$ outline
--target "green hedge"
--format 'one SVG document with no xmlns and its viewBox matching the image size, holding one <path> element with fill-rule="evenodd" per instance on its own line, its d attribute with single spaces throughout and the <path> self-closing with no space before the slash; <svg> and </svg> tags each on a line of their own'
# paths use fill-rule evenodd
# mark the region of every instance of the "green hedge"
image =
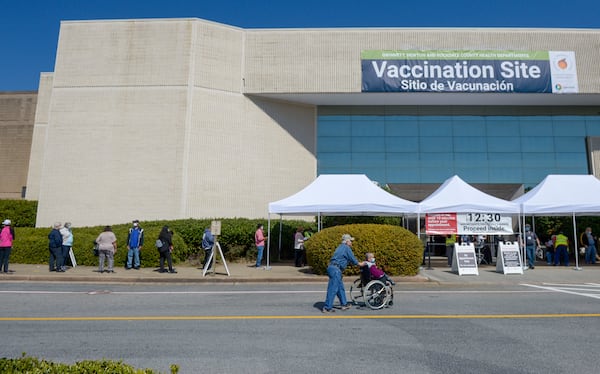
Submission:
<svg viewBox="0 0 600 374">
<path fill-rule="evenodd" d="M 327 228 L 312 236 L 305 244 L 308 262 L 315 274 L 326 274 L 326 269 L 335 250 L 340 244 L 342 235 L 348 233 L 355 238 L 353 245 L 353 253 L 359 261 L 364 260 L 366 252 L 374 253 L 378 267 L 382 268 L 388 275 L 417 275 L 422 260 L 423 250 L 422 245 L 417 236 L 402 227 L 390 225 L 366 224 L 352 224 Z M 358 267 L 347 267 L 345 274 L 358 274 Z"/>
<path fill-rule="evenodd" d="M 13 227 L 35 227 L 38 202 L 37 201 L 17 200 L 0 200 L 0 223 L 6 219 L 10 219 Z"/>
<path fill-rule="evenodd" d="M 189 262 L 195 264 L 202 260 L 205 253 L 201 249 L 201 239 L 205 228 L 210 226 L 211 220 L 184 219 L 183 220 L 141 222 L 145 235 L 145 242 L 141 255 L 143 267 L 151 267 L 158 266 L 159 254 L 154 245 L 155 240 L 164 225 L 168 225 L 174 232 L 173 240 L 174 244 L 173 258 L 175 263 L 180 262 Z M 222 234 L 218 239 L 228 261 L 250 261 L 255 259 L 254 233 L 258 223 L 263 223 L 267 232 L 267 222 L 260 220 L 255 220 L 237 218 L 233 219 L 221 219 Z M 11 254 L 11 263 L 38 264 L 47 263 L 49 257 L 48 238 L 51 228 L 36 228 L 16 227 L 15 231 L 16 239 L 13 244 L 13 250 Z M 74 242 L 73 249 L 78 265 L 97 266 L 98 259 L 93 254 L 93 242 L 102 231 L 104 226 L 73 227 Z M 283 221 L 282 228 L 282 248 L 281 259 L 288 259 L 293 258 L 293 236 L 298 226 L 308 228 L 312 224 L 302 221 Z M 115 266 L 123 266 L 126 262 L 126 240 L 130 224 L 112 225 L 112 227 L 118 241 L 118 249 L 115 259 Z M 279 221 L 272 223 L 271 261 L 277 261 L 280 255 L 277 251 L 279 235 Z"/>
<path fill-rule="evenodd" d="M 120 361 L 100 360 L 88 360 L 77 362 L 71 365 L 60 363 L 56 363 L 42 359 L 26 356 L 23 353 L 23 357 L 17 359 L 5 358 L 0 358 L 0 373 L 18 373 L 41 374 L 64 374 L 97 373 L 128 374 L 153 374 L 158 372 L 151 369 L 137 369 Z M 179 369 L 179 365 L 171 365 L 170 368 L 172 374 L 178 373 Z"/>
</svg>

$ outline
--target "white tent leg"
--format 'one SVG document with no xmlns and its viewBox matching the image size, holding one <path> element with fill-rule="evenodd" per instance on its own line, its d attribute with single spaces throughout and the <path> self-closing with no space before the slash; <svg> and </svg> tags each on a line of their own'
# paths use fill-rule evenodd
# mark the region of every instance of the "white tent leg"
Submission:
<svg viewBox="0 0 600 374">
<path fill-rule="evenodd" d="M 278 249 L 278 257 L 279 261 L 281 261 L 281 257 L 282 241 L 282 217 L 280 216 L 279 234 Z"/>
<path fill-rule="evenodd" d="M 578 246 L 577 234 L 576 223 L 575 213 L 573 212 L 572 218 L 573 220 L 574 240 L 574 249 L 576 265 L 574 269 L 575 270 L 581 270 L 583 269 L 579 267 L 578 262 L 579 253 Z"/>
<path fill-rule="evenodd" d="M 266 270 L 270 270 L 271 269 L 269 261 L 270 255 L 270 248 L 271 238 L 270 225 L 271 223 L 270 214 L 269 212 L 268 219 L 268 227 L 267 244 L 266 263 L 265 271 Z"/>
</svg>

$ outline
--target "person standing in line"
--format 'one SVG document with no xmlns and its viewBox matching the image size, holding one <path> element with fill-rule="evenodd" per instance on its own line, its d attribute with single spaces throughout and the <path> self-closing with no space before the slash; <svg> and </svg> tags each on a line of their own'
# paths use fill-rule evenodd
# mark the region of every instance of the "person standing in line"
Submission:
<svg viewBox="0 0 600 374">
<path fill-rule="evenodd" d="M 60 230 L 63 225 L 59 222 L 55 222 L 51 231 L 48 236 L 49 242 L 49 250 L 50 254 L 49 261 L 49 271 L 64 272 L 63 268 L 64 264 L 64 259 L 62 255 L 62 247 L 63 239 Z"/>
<path fill-rule="evenodd" d="M 172 238 L 173 232 L 169 230 L 168 226 L 163 226 L 158 238 L 162 243 L 162 247 L 159 248 L 160 256 L 160 266 L 159 273 L 165 273 L 167 272 L 172 273 L 177 273 L 172 266 L 172 257 L 171 253 L 173 249 Z M 169 270 L 165 270 L 164 267 L 165 260 L 166 258 Z"/>
<path fill-rule="evenodd" d="M 305 252 L 304 243 L 305 238 L 303 232 L 303 227 L 298 227 L 296 232 L 294 236 L 294 249 L 295 267 L 303 267 L 306 263 L 306 256 Z"/>
<path fill-rule="evenodd" d="M 265 238 L 264 231 L 263 232 L 264 227 L 262 224 L 258 224 L 257 229 L 255 233 L 255 244 L 257 248 L 257 252 L 256 267 L 257 269 L 261 267 L 261 264 L 264 250 L 266 237 Z"/>
<path fill-rule="evenodd" d="M 446 236 L 445 242 L 446 248 L 446 253 L 448 266 L 452 266 L 453 257 L 454 253 L 454 248 L 456 241 L 456 236 L 455 234 L 451 234 Z"/>
<path fill-rule="evenodd" d="M 215 243 L 214 236 L 212 235 L 211 228 L 207 227 L 204 231 L 202 238 L 202 242 L 201 244 L 204 251 L 204 255 L 203 266 L 206 267 L 213 250 L 213 247 Z M 207 269 L 207 270 L 211 268 L 212 264 L 213 263 L 209 263 Z"/>
<path fill-rule="evenodd" d="M 521 245 L 525 246 L 526 250 L 526 253 L 528 264 L 529 269 L 534 269 L 535 267 L 536 252 L 536 248 L 541 247 L 539 239 L 535 232 L 532 231 L 530 225 L 526 223 L 525 227 L 524 240 L 521 240 Z"/>
<path fill-rule="evenodd" d="M 104 270 L 105 260 L 108 259 L 108 269 L 105 271 L 108 273 L 114 273 L 113 267 L 114 265 L 114 256 L 117 252 L 117 239 L 115 235 L 112 230 L 111 226 L 105 226 L 103 232 L 97 237 L 96 242 L 98 244 L 99 252 L 99 267 L 98 271 L 101 273 L 105 272 Z"/>
<path fill-rule="evenodd" d="M 140 260 L 140 252 L 142 249 L 144 242 L 144 231 L 139 225 L 139 220 L 132 220 L 132 227 L 129 229 L 127 241 L 127 246 L 128 252 L 127 257 L 126 270 L 134 269 L 139 270 L 141 265 Z"/>
<path fill-rule="evenodd" d="M 581 244 L 585 247 L 585 264 L 596 264 L 596 251 L 597 253 L 596 246 L 597 238 L 592 233 L 592 229 L 589 227 L 587 227 L 580 237 Z"/>
<path fill-rule="evenodd" d="M 66 271 L 66 265 L 69 254 L 73 244 L 73 236 L 70 222 L 65 222 L 64 226 L 59 230 L 62 237 L 62 248 L 61 252 L 63 260 L 63 264 L 61 268 L 62 271 Z"/>
<path fill-rule="evenodd" d="M 552 235 L 550 239 L 545 243 L 546 251 L 545 256 L 546 254 L 547 265 L 551 265 L 553 264 L 554 256 L 554 243 L 556 239 L 556 235 Z"/>
<path fill-rule="evenodd" d="M 565 266 L 569 266 L 568 248 L 569 242 L 568 238 L 561 231 L 556 237 L 554 244 L 555 247 L 554 266 L 557 266 L 562 261 Z"/>
<path fill-rule="evenodd" d="M 361 266 L 362 267 L 366 265 L 364 261 L 359 263 L 352 251 L 352 243 L 354 239 L 350 234 L 343 234 L 341 244 L 337 247 L 332 256 L 329 264 L 327 268 L 327 274 L 329 278 L 327 290 L 327 294 L 324 306 L 322 310 L 323 313 L 334 313 L 333 302 L 336 295 L 341 303 L 341 310 L 346 310 L 350 309 L 350 305 L 347 302 L 344 285 L 342 279 L 342 274 L 348 264 Z"/>
<path fill-rule="evenodd" d="M 0 232 L 0 273 L 8 274 L 13 272 L 8 270 L 9 263 L 9 259 L 12 249 L 12 244 L 15 238 L 15 233 L 14 229 L 11 225 L 11 221 L 9 219 L 5 219 L 2 223 L 3 227 Z"/>
</svg>

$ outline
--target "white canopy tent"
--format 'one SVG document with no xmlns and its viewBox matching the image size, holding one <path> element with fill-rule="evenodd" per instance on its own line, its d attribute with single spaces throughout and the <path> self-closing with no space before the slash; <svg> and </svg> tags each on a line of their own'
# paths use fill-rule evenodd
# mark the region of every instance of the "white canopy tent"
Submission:
<svg viewBox="0 0 600 374">
<path fill-rule="evenodd" d="M 519 205 L 513 202 L 494 197 L 479 190 L 466 183 L 459 177 L 455 175 L 447 180 L 436 190 L 419 204 L 419 213 L 494 213 L 519 214 Z"/>
<path fill-rule="evenodd" d="M 375 216 L 400 216 L 405 214 L 417 215 L 418 204 L 398 197 L 385 191 L 376 185 L 365 174 L 351 174 L 329 175 L 324 174 L 318 177 L 310 184 L 295 194 L 281 200 L 269 203 L 269 226 L 268 230 L 270 236 L 270 217 L 272 213 L 281 215 L 317 215 L 319 229 L 321 226 L 321 215 L 352 215 Z M 270 247 L 270 239 L 267 245 L 267 268 L 269 259 Z M 281 237 L 278 244 L 281 245 Z"/>
<path fill-rule="evenodd" d="M 558 216 L 565 215 L 572 216 L 573 221 L 575 250 L 576 252 L 578 247 L 575 215 L 600 215 L 600 181 L 594 175 L 549 175 L 534 188 L 522 196 L 512 201 L 519 205 L 523 215 L 542 216 Z M 578 262 L 578 256 L 576 253 L 576 269 L 579 269 Z"/>
</svg>

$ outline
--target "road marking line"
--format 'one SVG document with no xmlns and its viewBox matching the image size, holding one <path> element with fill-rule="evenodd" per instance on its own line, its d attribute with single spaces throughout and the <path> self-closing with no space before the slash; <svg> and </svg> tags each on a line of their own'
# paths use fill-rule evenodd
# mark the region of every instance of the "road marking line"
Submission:
<svg viewBox="0 0 600 374">
<path fill-rule="evenodd" d="M 102 290 L 80 291 L 44 291 L 10 290 L 4 291 L 0 290 L 0 294 L 83 294 L 101 294 L 124 295 L 150 295 L 154 294 L 159 295 L 220 295 L 229 294 L 233 295 L 238 294 L 305 294 L 326 293 L 326 289 L 320 290 L 286 290 L 226 291 L 156 291 L 116 291 Z M 543 293 L 551 291 L 539 290 L 515 290 L 511 291 L 501 290 L 458 290 L 454 291 L 448 290 L 425 290 L 421 291 L 417 290 L 408 291 L 394 290 L 394 294 L 509 294 L 522 293 L 526 294 L 533 293 Z"/>
<path fill-rule="evenodd" d="M 571 291 L 570 289 L 566 289 L 555 287 L 551 287 L 535 285 L 527 284 L 523 284 L 521 285 L 535 288 L 548 290 L 556 292 L 564 293 L 593 298 L 600 299 L 600 294 L 592 294 L 577 292 Z M 570 285 L 573 286 L 577 286 L 575 285 Z M 586 291 L 590 291 L 592 290 L 588 290 Z"/>
<path fill-rule="evenodd" d="M 488 315 L 484 314 L 462 315 L 347 315 L 290 315 L 286 316 L 282 315 L 259 315 L 253 316 L 249 315 L 227 316 L 102 316 L 80 317 L 0 317 L 0 321 L 111 321 L 178 321 L 201 320 L 284 320 L 307 319 L 526 319 L 549 318 L 600 318 L 600 313 L 576 313 L 570 314 L 508 314 Z"/>
</svg>

